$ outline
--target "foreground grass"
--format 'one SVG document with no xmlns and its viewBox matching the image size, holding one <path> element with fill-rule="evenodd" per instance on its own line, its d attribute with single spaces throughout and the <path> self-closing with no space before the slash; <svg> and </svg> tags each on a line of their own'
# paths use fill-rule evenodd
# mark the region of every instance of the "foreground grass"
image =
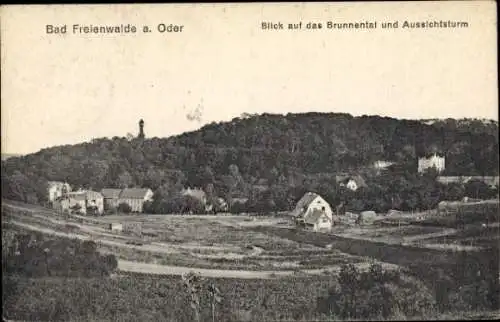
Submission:
<svg viewBox="0 0 500 322">
<path fill-rule="evenodd" d="M 132 274 L 105 278 L 55 278 L 47 277 L 35 279 L 25 278 L 3 277 L 3 310 L 7 319 L 31 321 L 193 321 L 192 313 L 189 307 L 189 299 L 179 277 L 171 276 L 158 277 L 145 275 Z M 222 292 L 222 303 L 216 307 L 215 321 L 280 321 L 303 320 L 340 320 L 334 314 L 322 315 L 317 312 L 317 297 L 327 295 L 328 289 L 339 284 L 335 276 L 319 276 L 305 279 L 292 277 L 273 280 L 247 280 L 211 279 L 206 281 L 215 283 Z M 396 315 L 392 319 L 400 320 L 437 319 L 473 319 L 478 317 L 489 318 L 494 317 L 494 312 L 484 312 L 480 314 L 472 312 L 451 312 L 440 314 L 434 310 L 429 310 L 415 316 Z M 202 321 L 212 321 L 211 314 L 207 296 L 201 296 Z M 424 296 L 426 292 L 420 284 L 406 278 L 409 288 L 404 292 L 409 294 L 418 288 Z"/>
<path fill-rule="evenodd" d="M 17 320 L 40 321 L 69 321 L 73 319 L 108 321 L 193 321 L 187 296 L 182 286 L 180 278 L 172 276 L 160 277 L 141 275 L 131 275 L 112 278 L 47 278 L 33 279 L 23 278 L 4 281 L 4 294 L 5 298 L 3 308 L 7 318 Z M 334 277 L 326 277 L 308 279 L 292 278 L 265 281 L 257 280 L 237 280 L 213 279 L 223 294 L 223 301 L 217 311 L 217 321 L 287 320 L 314 316 L 317 294 L 326 293 L 327 289 L 335 283 Z M 205 310 L 203 316 L 209 317 L 211 313 Z"/>
</svg>

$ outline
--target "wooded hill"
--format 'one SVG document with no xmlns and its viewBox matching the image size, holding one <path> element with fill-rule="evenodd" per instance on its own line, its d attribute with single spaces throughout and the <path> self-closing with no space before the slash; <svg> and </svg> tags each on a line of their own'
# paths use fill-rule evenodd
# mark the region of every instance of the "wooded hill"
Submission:
<svg viewBox="0 0 500 322">
<path fill-rule="evenodd" d="M 498 122 L 479 120 L 401 120 L 387 117 L 371 116 L 354 117 L 348 114 L 328 113 L 307 113 L 280 115 L 269 114 L 249 115 L 226 122 L 209 124 L 198 130 L 167 138 L 134 139 L 130 141 L 119 137 L 96 139 L 91 142 L 47 148 L 30 155 L 10 158 L 2 162 L 2 193 L 4 197 L 14 197 L 29 190 L 40 200 L 45 180 L 66 181 L 73 185 L 97 190 L 106 187 L 145 186 L 168 194 L 187 186 L 204 188 L 210 185 L 218 195 L 249 196 L 252 187 L 280 184 L 289 187 L 303 187 L 305 179 L 323 175 L 332 176 L 344 172 L 351 173 L 370 166 L 375 160 L 385 160 L 397 162 L 408 172 L 416 172 L 417 158 L 434 152 L 446 156 L 446 175 L 498 175 Z"/>
</svg>

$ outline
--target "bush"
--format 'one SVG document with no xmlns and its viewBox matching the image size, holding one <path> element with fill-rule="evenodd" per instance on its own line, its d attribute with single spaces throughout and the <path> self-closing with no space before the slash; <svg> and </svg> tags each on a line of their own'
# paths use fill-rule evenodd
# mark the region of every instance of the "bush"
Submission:
<svg viewBox="0 0 500 322">
<path fill-rule="evenodd" d="M 117 208 L 118 212 L 124 213 L 126 214 L 131 213 L 132 209 L 130 205 L 126 203 L 120 203 Z"/>
<path fill-rule="evenodd" d="M 238 202 L 234 202 L 230 207 L 229 211 L 233 214 L 240 214 L 248 211 L 247 207 L 245 203 Z"/>
<path fill-rule="evenodd" d="M 47 239 L 41 234 L 33 233 L 31 234 L 17 234 L 14 240 L 8 248 L 7 252 L 3 253 L 2 264 L 2 272 L 5 274 L 15 274 L 30 277 L 57 276 L 82 276 L 86 277 L 95 276 L 106 276 L 116 270 L 117 266 L 117 262 L 114 255 L 109 255 L 103 256 L 98 252 L 96 243 L 92 241 L 81 241 L 74 239 L 59 238 L 55 239 Z"/>
<path fill-rule="evenodd" d="M 329 315 L 333 314 L 343 319 L 386 319 L 404 316 L 413 316 L 421 314 L 434 308 L 434 304 L 431 293 L 423 285 L 413 281 L 403 280 L 399 272 L 385 272 L 379 264 L 372 264 L 369 271 L 364 273 L 359 272 L 354 265 L 350 264 L 342 267 L 338 280 L 338 285 L 330 289 L 327 297 L 318 299 L 318 312 Z"/>
</svg>

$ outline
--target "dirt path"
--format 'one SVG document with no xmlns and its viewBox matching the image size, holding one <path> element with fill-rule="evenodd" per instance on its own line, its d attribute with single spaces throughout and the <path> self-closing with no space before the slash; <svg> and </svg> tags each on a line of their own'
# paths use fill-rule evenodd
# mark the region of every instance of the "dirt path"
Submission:
<svg viewBox="0 0 500 322">
<path fill-rule="evenodd" d="M 118 271 L 141 273 L 143 274 L 166 275 L 181 275 L 191 272 L 195 272 L 205 277 L 220 278 L 249 279 L 267 279 L 288 276 L 296 276 L 319 275 L 327 273 L 332 274 L 338 273 L 341 269 L 341 265 L 330 266 L 326 266 L 320 269 L 308 269 L 297 271 L 291 270 L 269 271 L 228 270 L 220 269 L 211 269 L 184 267 L 153 264 L 119 260 L 118 263 Z M 370 263 L 359 263 L 354 265 L 361 271 L 369 269 Z M 397 269 L 399 266 L 385 263 L 378 263 L 387 269 Z"/>
<path fill-rule="evenodd" d="M 171 249 L 152 244 L 142 245 L 143 246 L 128 244 L 121 242 L 103 239 L 98 239 L 94 236 L 85 235 L 76 233 L 69 232 L 67 233 L 54 230 L 54 229 L 42 227 L 37 226 L 20 222 L 12 219 L 9 223 L 32 231 L 37 231 L 46 234 L 54 235 L 59 237 L 74 238 L 82 240 L 92 240 L 96 242 L 98 246 L 103 245 L 125 248 L 135 249 L 143 251 L 148 251 L 158 253 L 171 254 L 176 251 L 172 251 Z"/>
</svg>

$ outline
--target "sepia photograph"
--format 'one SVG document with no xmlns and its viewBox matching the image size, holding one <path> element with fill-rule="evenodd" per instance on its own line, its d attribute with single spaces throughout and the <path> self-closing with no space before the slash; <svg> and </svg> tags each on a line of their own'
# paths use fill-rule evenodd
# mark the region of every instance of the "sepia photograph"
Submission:
<svg viewBox="0 0 500 322">
<path fill-rule="evenodd" d="M 0 10 L 1 74 L 1 159 L 2 321 L 130 321 L 203 322 L 464 320 L 500 320 L 500 230 L 497 29 L 497 7 L 495 1 L 396 1 L 392 2 L 234 3 L 63 5 L 3 5 Z"/>
</svg>

